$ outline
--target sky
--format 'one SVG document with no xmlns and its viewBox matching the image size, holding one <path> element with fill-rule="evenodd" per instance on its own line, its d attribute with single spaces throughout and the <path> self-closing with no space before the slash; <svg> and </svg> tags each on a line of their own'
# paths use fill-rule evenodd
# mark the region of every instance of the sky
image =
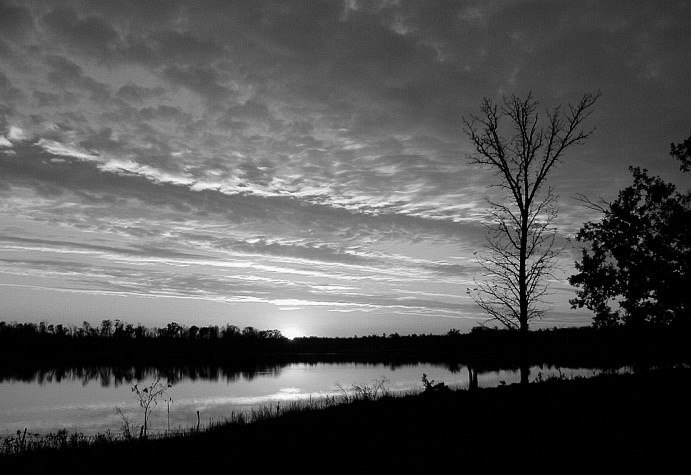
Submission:
<svg viewBox="0 0 691 475">
<path fill-rule="evenodd" d="M 485 246 L 484 220 L 493 173 L 469 163 L 470 143 L 463 130 L 463 118 L 479 112 L 483 96 L 497 102 L 507 95 L 532 93 L 542 117 L 547 109 L 575 102 L 586 92 L 602 92 L 587 125 L 597 128 L 588 141 L 569 150 L 550 178 L 559 196 L 558 241 L 566 246 L 551 281 L 550 310 L 533 328 L 590 325 L 593 315 L 567 304 L 576 295 L 565 279 L 573 273 L 579 250 L 568 241 L 586 221 L 600 218 L 575 198 L 579 194 L 609 200 L 632 181 L 628 166 L 638 166 L 688 189 L 689 179 L 669 156 L 669 146 L 688 137 L 691 130 L 691 2 L 681 1 L 259 1 L 0 1 L 0 320 L 76 324 L 112 319 L 158 327 L 173 321 L 183 325 L 232 325 L 279 330 L 289 335 L 350 336 L 354 335 L 465 332 L 487 320 L 467 292 L 482 275 L 476 256 Z"/>
</svg>

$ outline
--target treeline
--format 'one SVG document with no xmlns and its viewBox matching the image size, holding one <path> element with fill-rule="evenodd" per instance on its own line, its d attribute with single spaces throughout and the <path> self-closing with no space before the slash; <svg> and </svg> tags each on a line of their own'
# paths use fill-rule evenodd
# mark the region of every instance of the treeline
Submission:
<svg viewBox="0 0 691 475">
<path fill-rule="evenodd" d="M 199 327 L 195 325 L 187 326 L 172 322 L 161 328 L 154 327 L 150 328 L 140 324 L 134 325 L 118 319 L 114 320 L 105 319 L 98 326 L 93 326 L 85 320 L 80 328 L 74 325 L 50 324 L 43 322 L 36 324 L 32 323 L 0 322 L 0 336 L 6 335 L 12 338 L 96 339 L 108 338 L 119 339 L 186 339 L 190 340 L 227 339 L 265 339 L 280 340 L 285 338 L 279 330 L 259 330 L 250 326 L 241 329 L 235 325 Z"/>
<path fill-rule="evenodd" d="M 523 336 L 516 330 L 475 327 L 468 334 L 452 330 L 443 335 L 401 335 L 395 334 L 345 338 L 325 338 L 315 337 L 297 338 L 291 343 L 298 352 L 318 354 L 371 355 L 390 359 L 407 356 L 421 361 L 453 363 L 472 366 L 479 370 L 489 370 L 518 368 L 521 362 L 568 367 L 590 367 L 594 368 L 617 367 L 624 365 L 641 365 L 679 363 L 691 363 L 691 348 L 688 344 L 690 334 L 665 327 L 634 328 L 622 327 L 599 328 L 591 327 L 558 328 L 534 330 Z"/>
<path fill-rule="evenodd" d="M 31 367 L 84 364 L 118 366 L 156 364 L 181 364 L 211 361 L 215 362 L 232 357 L 256 357 L 263 354 L 280 354 L 285 352 L 289 340 L 277 330 L 260 330 L 253 327 L 240 328 L 234 325 L 218 326 L 187 326 L 172 322 L 163 327 L 147 327 L 141 324 L 134 325 L 120 320 L 104 320 L 96 327 L 85 321 L 81 326 L 39 323 L 0 322 L 0 356 L 4 357 L 0 365 L 7 364 Z"/>
<path fill-rule="evenodd" d="M 289 340 L 277 330 L 259 330 L 253 327 L 180 325 L 172 322 L 161 328 L 151 328 L 116 320 L 104 320 L 96 327 L 85 321 L 81 327 L 61 325 L 0 322 L 0 365 L 30 369 L 60 365 L 104 365 L 115 366 L 140 365 L 171 366 L 208 364 L 229 368 L 250 368 L 257 364 L 282 364 L 292 362 L 364 362 L 393 364 L 417 362 L 432 362 L 470 364 L 476 367 L 509 368 L 526 359 L 535 364 L 596 367 L 655 362 L 689 362 L 691 354 L 687 333 L 661 328 L 634 329 L 623 327 L 602 328 L 584 327 L 531 331 L 523 341 L 516 331 L 477 327 L 467 334 L 452 330 L 443 335 L 424 334 L 400 335 L 396 333 L 355 337 L 302 337 Z"/>
</svg>

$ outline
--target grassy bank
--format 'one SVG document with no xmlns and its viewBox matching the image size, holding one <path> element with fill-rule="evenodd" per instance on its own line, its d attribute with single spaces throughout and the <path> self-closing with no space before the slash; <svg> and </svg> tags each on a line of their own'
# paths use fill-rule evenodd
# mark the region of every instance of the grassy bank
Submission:
<svg viewBox="0 0 691 475">
<path fill-rule="evenodd" d="M 362 472 L 423 472 L 448 466 L 456 472 L 484 469 L 493 472 L 503 466 L 523 466 L 559 474 L 580 468 L 616 470 L 649 465 L 658 472 L 676 461 L 685 461 L 691 423 L 691 369 L 673 369 L 630 375 L 612 375 L 573 380 L 553 380 L 521 387 L 516 385 L 480 390 L 381 398 L 374 402 L 362 400 L 311 410 L 287 411 L 279 417 L 264 417 L 251 424 L 226 424 L 195 434 L 171 439 L 95 444 L 81 448 L 39 451 L 0 459 L 3 474 L 17 469 L 24 473 L 101 473 L 153 471 L 163 473 L 193 470 L 253 473 L 275 470 L 319 473 Z"/>
</svg>

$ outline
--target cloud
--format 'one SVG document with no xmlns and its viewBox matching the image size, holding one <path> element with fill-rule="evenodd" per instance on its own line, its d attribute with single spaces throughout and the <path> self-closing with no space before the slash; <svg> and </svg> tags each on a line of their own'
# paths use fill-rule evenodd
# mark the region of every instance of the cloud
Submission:
<svg viewBox="0 0 691 475">
<path fill-rule="evenodd" d="M 5 74 L 0 71 L 0 99 L 8 103 L 12 103 L 17 101 L 23 98 L 24 94 L 22 90 L 18 88 L 14 87 L 9 79 Z"/>
<path fill-rule="evenodd" d="M 60 95 L 41 91 L 34 91 L 32 95 L 38 102 L 38 107 L 52 107 L 60 105 L 61 101 Z"/>
<path fill-rule="evenodd" d="M 187 298 L 225 302 L 249 302 L 270 304 L 279 307 L 315 307 L 337 312 L 352 311 L 368 312 L 383 311 L 398 311 L 452 317 L 456 314 L 458 303 L 419 299 L 417 295 L 403 300 L 376 288 L 384 281 L 396 285 L 419 282 L 420 278 L 397 272 L 383 272 L 375 266 L 364 266 L 358 262 L 343 263 L 344 269 L 325 264 L 321 259 L 310 263 L 279 254 L 279 259 L 262 259 L 259 254 L 229 253 L 213 256 L 206 251 L 202 254 L 180 253 L 161 248 L 144 248 L 118 247 L 63 241 L 0 236 L 7 253 L 0 263 L 6 275 L 24 275 L 45 281 L 60 278 L 59 290 L 137 296 Z M 316 279 L 325 279 L 329 282 L 341 280 L 350 284 L 342 285 L 312 283 Z M 14 254 L 29 250 L 32 257 L 13 258 Z M 75 255 L 81 256 L 81 262 L 73 260 Z"/>
<path fill-rule="evenodd" d="M 232 222 L 251 222 L 266 226 L 267 235 L 285 225 L 289 229 L 314 230 L 320 234 L 326 232 L 342 239 L 365 238 L 372 232 L 404 237 L 412 235 L 464 235 L 464 225 L 441 221 L 434 221 L 394 214 L 363 215 L 318 204 L 307 204 L 288 197 L 262 197 L 243 194 L 228 194 L 211 189 L 196 191 L 192 189 L 193 179 L 169 177 L 154 168 L 148 170 L 87 152 L 91 145 L 98 149 L 117 148 L 119 144 L 110 139 L 111 132 L 106 129 L 77 147 L 46 140 L 33 144 L 24 142 L 14 145 L 15 155 L 0 160 L 4 181 L 25 186 L 37 186 L 41 183 L 63 188 L 66 192 L 79 191 L 95 196 L 113 195 L 126 199 L 135 199 L 152 206 L 162 206 L 197 213 L 221 215 Z M 50 159 L 55 155 L 65 159 L 57 162 Z"/>
<path fill-rule="evenodd" d="M 113 56 L 119 37 L 118 33 L 103 18 L 96 16 L 88 16 L 81 19 L 73 8 L 56 8 L 44 16 L 41 20 L 42 24 L 61 41 L 71 48 L 75 50 L 93 57 L 101 61 L 108 61 Z"/>
<path fill-rule="evenodd" d="M 0 36 L 12 40 L 22 40 L 32 31 L 34 24 L 33 17 L 29 9 L 21 5 L 17 5 L 3 0 L 0 4 Z"/>
<path fill-rule="evenodd" d="M 26 136 L 24 132 L 21 128 L 14 126 L 10 126 L 8 131 L 7 134 L 7 138 L 11 141 L 20 141 L 25 140 Z"/>
<path fill-rule="evenodd" d="M 150 88 L 148 87 L 139 86 L 133 83 L 128 83 L 118 89 L 116 96 L 128 101 L 138 103 L 148 99 L 158 98 L 165 94 L 165 89 L 160 86 Z"/>
<path fill-rule="evenodd" d="M 121 149 L 121 144 L 117 141 L 112 139 L 113 130 L 109 128 L 105 128 L 98 132 L 92 135 L 78 144 L 86 150 L 103 151 L 111 151 Z"/>
<path fill-rule="evenodd" d="M 214 40 L 208 39 L 198 39 L 189 31 L 184 32 L 169 30 L 163 30 L 152 33 L 147 39 L 152 43 L 157 56 L 163 64 L 197 65 L 200 68 L 211 63 L 220 58 L 223 53 L 223 49 Z"/>
<path fill-rule="evenodd" d="M 199 94 L 211 103 L 221 102 L 228 98 L 232 97 L 232 90 L 219 83 L 220 76 L 215 69 L 207 67 L 198 67 L 188 66 L 184 67 L 170 66 L 163 69 L 162 76 L 175 86 L 185 87 Z"/>
<path fill-rule="evenodd" d="M 223 128 L 243 128 L 247 126 L 247 121 L 270 122 L 274 120 L 266 105 L 262 104 L 255 100 L 250 99 L 244 103 L 234 105 L 227 109 L 217 122 L 217 126 Z"/>
<path fill-rule="evenodd" d="M 46 61 L 53 71 L 48 74 L 49 81 L 55 86 L 62 88 L 71 88 L 90 93 L 90 99 L 98 103 L 103 103 L 111 100 L 110 86 L 104 83 L 99 82 L 84 74 L 82 68 L 72 61 L 64 57 L 54 55 L 48 57 Z"/>
<path fill-rule="evenodd" d="M 450 297 L 472 277 L 477 267 L 471 253 L 482 247 L 485 232 L 481 225 L 492 173 L 469 166 L 464 157 L 470 149 L 460 119 L 478 110 L 483 96 L 496 100 L 506 93 L 532 91 L 545 108 L 577 99 L 582 92 L 602 89 L 604 95 L 592 120 L 599 130 L 587 144 L 570 153 L 553 178 L 562 199 L 561 232 L 573 232 L 587 216 L 569 197 L 579 193 L 607 197 L 627 181 L 627 164 L 640 165 L 678 180 L 677 165 L 660 159 L 672 141 L 679 142 L 689 132 L 685 120 L 691 94 L 683 64 L 690 11 L 681 2 L 660 7 L 611 3 L 591 7 L 555 2 L 417 2 L 413 1 L 301 2 L 188 2 L 101 2 L 75 0 L 68 2 L 2 2 L 0 14 L 0 192 L 7 205 L 0 209 L 0 230 L 19 222 L 16 237 L 54 239 L 64 251 L 71 242 L 138 249 L 142 268 L 127 253 L 65 252 L 62 261 L 99 267 L 98 290 L 74 274 L 71 285 L 96 291 L 135 292 L 134 279 L 145 281 L 141 294 L 251 301 L 315 311 L 399 315 L 451 316 L 469 308 Z M 36 267 L 60 269 L 52 249 Z M 166 260 L 161 249 L 201 256 Z M 14 266 L 30 272 L 32 264 L 16 255 Z M 238 284 L 238 296 L 230 297 L 220 289 Z M 176 278 L 168 265 L 191 272 Z M 65 274 L 82 272 L 66 265 Z M 117 269 L 109 271 L 117 253 Z"/>
<path fill-rule="evenodd" d="M 159 105 L 157 108 L 149 107 L 139 110 L 139 115 L 142 120 L 147 120 L 149 121 L 158 119 L 166 121 L 172 120 L 173 121 L 179 121 L 185 123 L 189 123 L 191 118 L 189 114 L 184 113 L 180 108 L 166 105 Z"/>
</svg>

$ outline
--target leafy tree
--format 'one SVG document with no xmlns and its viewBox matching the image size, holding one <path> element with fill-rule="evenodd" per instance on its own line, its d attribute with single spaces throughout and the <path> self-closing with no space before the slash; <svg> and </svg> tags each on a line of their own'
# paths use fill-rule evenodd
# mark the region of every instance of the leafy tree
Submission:
<svg viewBox="0 0 691 475">
<path fill-rule="evenodd" d="M 226 338 L 235 338 L 241 335 L 241 331 L 239 327 L 232 325 L 227 324 L 223 332 L 223 336 Z"/>
<path fill-rule="evenodd" d="M 583 142 L 594 130 L 584 130 L 583 126 L 600 94 L 583 94 L 578 104 L 547 110 L 543 117 L 537 111 L 538 104 L 530 94 L 524 99 L 514 95 L 504 98 L 501 107 L 485 97 L 481 107 L 481 115 L 464 120 L 466 134 L 470 139 L 475 152 L 468 156 L 469 162 L 490 169 L 498 179 L 493 185 L 504 194 L 497 200 L 487 199 L 491 207 L 487 238 L 489 255 L 480 257 L 479 261 L 488 279 L 477 283 L 478 292 L 473 295 L 475 302 L 493 318 L 508 328 L 528 333 L 529 321 L 544 314 L 543 299 L 547 291 L 546 278 L 550 275 L 558 250 L 554 246 L 556 231 L 553 226 L 557 213 L 557 199 L 552 186 L 546 186 L 550 174 L 570 147 Z"/>
<path fill-rule="evenodd" d="M 691 171 L 691 135 L 689 138 L 685 139 L 682 143 L 678 144 L 671 144 L 670 153 L 673 157 L 681 162 L 680 169 L 685 172 Z"/>
<path fill-rule="evenodd" d="M 171 322 L 167 324 L 165 329 L 159 330 L 164 337 L 169 338 L 177 338 L 182 336 L 184 329 L 182 326 L 175 322 Z"/>
<path fill-rule="evenodd" d="M 104 319 L 103 321 L 102 319 L 101 326 L 100 335 L 106 337 L 110 337 L 112 333 L 113 329 L 113 324 L 112 320 L 108 319 Z"/>
<path fill-rule="evenodd" d="M 674 185 L 656 177 L 651 177 L 645 169 L 630 167 L 634 183 L 620 191 L 616 200 L 611 203 L 594 203 L 584 198 L 587 206 L 603 213 L 602 221 L 585 223 L 575 238 L 590 245 L 582 250 L 581 262 L 576 262 L 577 273 L 569 278 L 570 284 L 578 288 L 576 298 L 569 300 L 573 308 L 585 306 L 594 312 L 594 325 L 598 327 L 621 325 L 636 327 L 647 325 L 688 325 L 691 305 L 691 190 L 680 194 Z M 680 157 L 687 156 L 686 167 L 688 171 L 688 138 L 683 145 L 672 146 L 671 154 L 682 161 L 682 171 L 685 163 Z"/>
</svg>

